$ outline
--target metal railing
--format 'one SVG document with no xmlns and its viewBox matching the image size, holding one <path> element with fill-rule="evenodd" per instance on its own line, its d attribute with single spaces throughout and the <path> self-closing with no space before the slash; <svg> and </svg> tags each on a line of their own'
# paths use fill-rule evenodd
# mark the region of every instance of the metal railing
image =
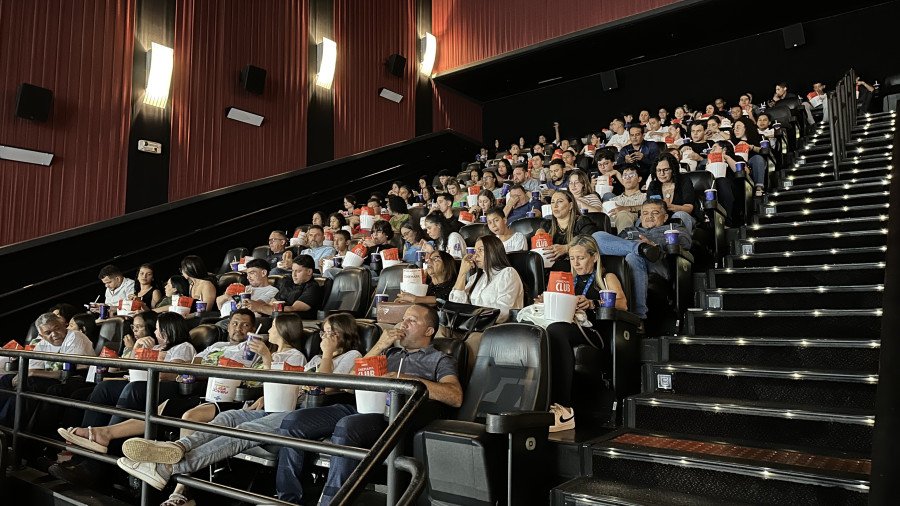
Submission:
<svg viewBox="0 0 900 506">
<path fill-rule="evenodd" d="M 228 368 L 110 358 L 0 349 L 0 355 L 18 359 L 18 378 L 26 378 L 29 359 L 114 368 L 147 370 L 146 404 L 143 412 L 25 391 L 25 381 L 18 381 L 15 390 L 0 390 L 0 394 L 15 395 L 15 411 L 13 427 L 0 427 L 4 431 L 12 434 L 12 466 L 20 466 L 19 446 L 22 438 L 69 450 L 73 453 L 115 465 L 116 457 L 97 453 L 23 431 L 22 424 L 24 400 L 28 399 L 137 419 L 146 421 L 144 437 L 151 438 L 156 424 L 251 440 L 262 443 L 350 458 L 361 462 L 334 497 L 332 503 L 336 505 L 349 504 L 365 486 L 365 480 L 384 460 L 387 465 L 387 504 L 413 505 L 425 486 L 425 469 L 416 459 L 399 455 L 398 443 L 415 412 L 427 398 L 427 389 L 420 381 L 345 375 Z M 188 421 L 157 414 L 159 373 L 191 374 L 198 376 L 315 386 L 340 389 L 358 389 L 387 392 L 391 401 L 387 428 L 369 450 L 330 443 Z M 225 497 L 257 504 L 292 504 L 283 501 L 184 475 L 175 475 L 176 482 Z M 409 473 L 412 480 L 399 498 L 397 469 Z M 141 505 L 150 505 L 150 486 L 144 483 L 142 487 Z"/>
<path fill-rule="evenodd" d="M 828 114 L 827 121 L 830 127 L 829 132 L 832 149 L 832 161 L 834 169 L 835 180 L 840 180 L 840 164 L 847 160 L 847 144 L 851 139 L 852 128 L 856 123 L 857 118 L 856 89 L 856 70 L 850 69 L 838 82 L 833 91 L 827 94 L 827 106 Z"/>
</svg>

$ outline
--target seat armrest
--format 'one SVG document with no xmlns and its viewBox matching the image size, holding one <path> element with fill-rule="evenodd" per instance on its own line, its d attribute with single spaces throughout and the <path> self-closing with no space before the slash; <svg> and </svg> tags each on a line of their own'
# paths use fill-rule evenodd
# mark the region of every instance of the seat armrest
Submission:
<svg viewBox="0 0 900 506">
<path fill-rule="evenodd" d="M 545 411 L 527 411 L 525 412 L 518 412 L 495 414 L 488 414 L 485 421 L 486 432 L 494 434 L 509 434 L 524 429 L 528 429 L 549 428 L 554 422 L 554 418 L 552 413 Z"/>
<path fill-rule="evenodd" d="M 723 216 L 727 216 L 726 210 L 719 204 L 718 200 L 708 201 L 703 200 L 703 207 L 705 211 L 712 210 Z"/>
<path fill-rule="evenodd" d="M 667 244 L 666 249 L 667 254 L 670 255 L 684 258 L 686 260 L 691 263 L 695 262 L 694 261 L 693 255 L 687 250 L 676 244 L 673 245 Z"/>
<path fill-rule="evenodd" d="M 633 313 L 626 311 L 618 310 L 615 308 L 598 307 L 596 311 L 596 319 L 599 321 L 620 321 L 638 326 L 639 326 L 641 322 L 639 317 Z"/>
</svg>

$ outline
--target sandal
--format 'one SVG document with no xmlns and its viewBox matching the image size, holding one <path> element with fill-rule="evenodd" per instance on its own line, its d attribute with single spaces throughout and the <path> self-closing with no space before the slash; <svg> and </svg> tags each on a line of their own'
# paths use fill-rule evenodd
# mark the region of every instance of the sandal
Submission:
<svg viewBox="0 0 900 506">
<path fill-rule="evenodd" d="M 88 439 L 75 434 L 76 427 L 71 427 L 67 429 L 59 428 L 58 427 L 57 432 L 63 439 L 72 444 L 98 453 L 106 454 L 108 450 L 107 447 L 100 444 L 95 441 L 93 436 L 92 427 L 88 427 Z"/>
<path fill-rule="evenodd" d="M 765 191 L 763 187 L 761 186 L 757 186 L 755 189 L 755 196 L 757 197 L 761 197 L 765 195 Z"/>
<path fill-rule="evenodd" d="M 176 493 L 172 493 L 167 500 L 163 502 L 160 506 L 195 506 L 196 502 L 192 499 L 189 499 L 185 496 L 181 494 Z"/>
</svg>

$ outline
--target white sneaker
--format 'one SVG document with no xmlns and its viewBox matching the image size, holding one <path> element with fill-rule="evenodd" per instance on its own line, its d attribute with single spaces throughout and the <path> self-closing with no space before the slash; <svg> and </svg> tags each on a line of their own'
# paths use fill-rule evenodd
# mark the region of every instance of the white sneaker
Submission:
<svg viewBox="0 0 900 506">
<path fill-rule="evenodd" d="M 575 420 L 574 409 L 561 406 L 555 403 L 550 406 L 551 413 L 553 412 L 555 420 L 553 425 L 549 427 L 549 432 L 557 432 L 567 430 L 575 429 Z"/>
<path fill-rule="evenodd" d="M 122 457 L 117 460 L 118 467 L 130 475 L 147 483 L 158 490 L 164 490 L 168 480 L 164 479 L 157 471 L 157 464 L 146 462 L 136 462 L 126 457 Z"/>
</svg>

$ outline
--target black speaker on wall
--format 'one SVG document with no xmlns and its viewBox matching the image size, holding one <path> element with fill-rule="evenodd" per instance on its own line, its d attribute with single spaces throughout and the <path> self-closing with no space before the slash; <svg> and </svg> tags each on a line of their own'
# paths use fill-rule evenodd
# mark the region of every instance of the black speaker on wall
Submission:
<svg viewBox="0 0 900 506">
<path fill-rule="evenodd" d="M 406 58 L 399 54 L 391 54 L 386 62 L 386 66 L 390 74 L 391 74 L 397 77 L 403 77 L 406 62 Z"/>
<path fill-rule="evenodd" d="M 785 49 L 795 48 L 805 44 L 805 36 L 802 24 L 798 23 L 783 28 L 782 31 Z"/>
<path fill-rule="evenodd" d="M 618 87 L 616 72 L 615 70 L 605 71 L 600 73 L 602 89 L 605 91 L 610 91 Z"/>
<path fill-rule="evenodd" d="M 240 76 L 240 81 L 243 88 L 252 94 L 263 95 L 267 71 L 264 69 L 251 65 L 247 65 L 242 70 Z"/>
<path fill-rule="evenodd" d="M 21 83 L 17 89 L 16 102 L 16 116 L 38 122 L 46 122 L 49 118 L 52 108 L 53 96 L 51 90 L 26 83 Z"/>
</svg>

